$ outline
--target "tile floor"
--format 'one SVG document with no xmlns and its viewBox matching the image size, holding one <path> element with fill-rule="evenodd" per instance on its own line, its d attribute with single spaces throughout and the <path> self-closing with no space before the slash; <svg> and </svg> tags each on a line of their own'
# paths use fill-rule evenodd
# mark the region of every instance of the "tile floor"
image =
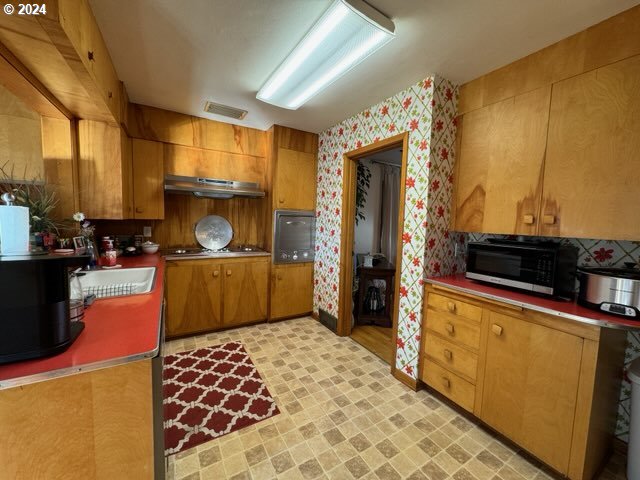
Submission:
<svg viewBox="0 0 640 480">
<path fill-rule="evenodd" d="M 548 479 L 552 476 L 424 390 L 414 393 L 391 376 L 387 364 L 347 337 L 338 337 L 310 317 L 271 324 L 264 324 L 171 341 L 167 345 L 167 354 L 233 341 L 242 341 L 281 410 L 281 414 L 254 425 L 169 457 L 167 474 L 169 480 L 268 479 L 417 479 L 495 480 Z M 614 457 L 600 478 L 604 480 L 625 479 L 624 458 Z"/>
</svg>

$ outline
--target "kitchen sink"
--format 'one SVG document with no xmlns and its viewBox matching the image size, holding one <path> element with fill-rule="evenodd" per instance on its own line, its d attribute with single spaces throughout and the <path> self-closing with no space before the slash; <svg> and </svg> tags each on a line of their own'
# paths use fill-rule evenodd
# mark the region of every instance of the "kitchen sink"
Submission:
<svg viewBox="0 0 640 480">
<path fill-rule="evenodd" d="M 138 268 L 131 268 L 112 270 L 105 270 L 83 271 L 84 275 L 79 278 L 82 289 L 85 296 L 93 294 L 98 298 L 143 294 L 151 291 L 154 284 L 156 269 L 155 267 L 142 267 Z"/>
</svg>

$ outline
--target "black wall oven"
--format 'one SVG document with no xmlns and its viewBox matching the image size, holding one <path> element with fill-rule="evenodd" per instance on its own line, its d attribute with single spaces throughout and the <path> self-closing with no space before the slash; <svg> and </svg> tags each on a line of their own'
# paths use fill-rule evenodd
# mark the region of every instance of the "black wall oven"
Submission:
<svg viewBox="0 0 640 480">
<path fill-rule="evenodd" d="M 483 242 L 470 242 L 468 246 L 466 278 L 472 279 L 521 290 L 559 297 L 572 298 L 575 292 L 575 286 L 577 255 L 577 248 L 553 242 L 526 242 L 502 240 L 492 240 Z"/>
</svg>

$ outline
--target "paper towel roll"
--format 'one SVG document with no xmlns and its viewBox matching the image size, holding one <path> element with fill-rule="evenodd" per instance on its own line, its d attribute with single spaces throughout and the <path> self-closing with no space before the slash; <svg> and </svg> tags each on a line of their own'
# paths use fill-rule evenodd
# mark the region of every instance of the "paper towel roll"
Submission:
<svg viewBox="0 0 640 480">
<path fill-rule="evenodd" d="M 29 210 L 27 207 L 15 206 L 0 206 L 0 255 L 24 255 L 29 253 Z"/>
</svg>

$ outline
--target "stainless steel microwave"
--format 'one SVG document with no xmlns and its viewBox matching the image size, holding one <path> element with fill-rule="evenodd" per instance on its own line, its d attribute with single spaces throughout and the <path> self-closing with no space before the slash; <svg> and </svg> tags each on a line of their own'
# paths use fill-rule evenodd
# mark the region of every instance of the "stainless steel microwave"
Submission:
<svg viewBox="0 0 640 480">
<path fill-rule="evenodd" d="M 481 281 L 507 287 L 553 296 L 571 298 L 575 292 L 577 249 L 572 246 L 549 241 L 529 242 L 491 239 L 493 240 L 484 242 L 470 242 L 468 246 L 466 272 L 465 276 L 470 279 Z"/>
<path fill-rule="evenodd" d="M 278 209 L 274 213 L 273 262 L 277 264 L 286 263 L 296 263 L 313 262 L 315 257 L 315 212 L 311 211 L 295 210 L 288 210 Z"/>
</svg>

